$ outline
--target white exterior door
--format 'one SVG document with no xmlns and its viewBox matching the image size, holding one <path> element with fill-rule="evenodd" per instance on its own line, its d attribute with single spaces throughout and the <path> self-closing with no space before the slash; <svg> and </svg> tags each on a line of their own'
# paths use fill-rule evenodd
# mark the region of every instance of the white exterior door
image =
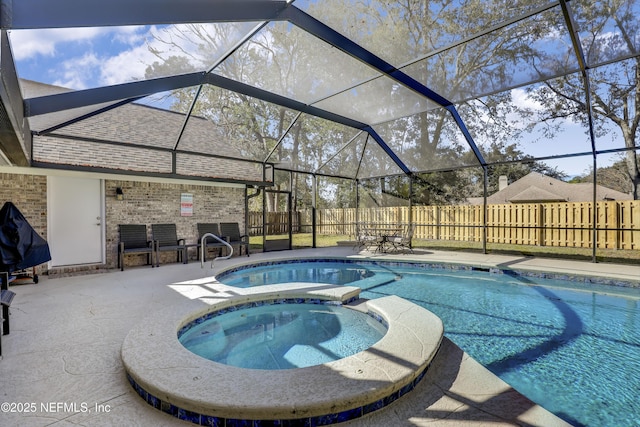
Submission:
<svg viewBox="0 0 640 427">
<path fill-rule="evenodd" d="M 52 257 L 51 265 L 55 267 L 84 264 L 103 263 L 104 244 L 103 221 L 103 180 L 95 179 L 54 176 L 49 176 L 47 181 L 48 185 L 48 241 Z"/>
</svg>

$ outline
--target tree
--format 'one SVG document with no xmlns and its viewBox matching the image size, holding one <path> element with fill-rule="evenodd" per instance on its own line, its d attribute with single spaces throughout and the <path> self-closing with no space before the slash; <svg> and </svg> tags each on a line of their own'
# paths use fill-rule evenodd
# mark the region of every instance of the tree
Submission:
<svg viewBox="0 0 640 427">
<path fill-rule="evenodd" d="M 499 21 L 504 12 L 503 5 L 475 0 L 469 1 L 462 7 L 447 1 L 424 2 L 417 0 L 405 0 L 397 2 L 365 1 L 356 5 L 362 8 L 354 12 L 359 20 L 365 20 L 369 25 L 353 25 L 346 27 L 345 32 L 355 28 L 376 28 L 371 35 L 351 34 L 356 40 L 365 40 L 374 52 L 382 52 L 395 64 L 426 57 L 401 69 L 405 73 L 455 103 L 477 145 L 483 145 L 498 140 L 518 142 L 522 128 L 513 124 L 509 115 L 513 109 L 510 92 L 494 90 L 509 83 L 514 72 L 511 59 L 521 55 L 528 50 L 528 39 L 517 31 L 496 31 L 474 39 L 472 43 L 465 43 L 446 49 L 441 49 L 452 42 L 474 36 Z M 456 123 L 445 108 L 433 108 L 379 125 L 376 129 L 414 170 L 423 172 L 478 164 L 478 160 L 466 155 L 470 149 Z M 406 97 L 404 109 L 411 113 L 414 99 Z M 487 94 L 479 101 L 473 99 L 479 94 Z"/>
<path fill-rule="evenodd" d="M 302 115 L 283 107 L 212 86 L 203 86 L 193 107 L 193 115 L 208 118 L 219 127 L 219 138 L 239 149 L 245 159 L 283 164 L 293 170 L 312 172 L 333 152 L 350 140 L 357 131 L 313 116 Z M 317 70 L 336 70 L 334 65 L 326 63 L 331 59 L 318 54 L 307 34 L 289 35 L 289 23 L 275 23 L 261 31 L 242 47 L 215 68 L 216 73 L 280 94 L 296 97 L 322 97 L 316 81 L 307 77 L 313 74 L 321 82 L 324 77 Z M 146 78 L 197 70 L 203 64 L 209 64 L 236 42 L 241 29 L 230 24 L 203 25 L 196 24 L 179 26 L 156 36 L 156 41 L 167 46 L 166 50 L 152 49 L 158 60 L 147 68 Z M 185 89 L 174 91 L 172 109 L 188 112 L 197 88 Z M 297 185 L 305 181 L 296 177 L 289 189 L 289 179 L 276 179 L 273 184 L 279 189 L 291 191 L 298 198 Z M 271 193 L 267 199 L 267 210 L 278 209 L 277 194 Z M 343 79 L 344 69 L 333 78 Z M 299 201 L 305 205 L 309 201 Z"/>
<path fill-rule="evenodd" d="M 309 5 L 309 13 L 330 21 L 332 26 L 394 64 L 400 65 L 416 58 L 425 58 L 401 68 L 403 72 L 455 102 L 478 145 L 520 153 L 517 144 L 524 129 L 515 122 L 512 92 L 503 89 L 512 84 L 513 75 L 519 72 L 517 58 L 533 57 L 531 45 L 545 34 L 541 25 L 533 29 L 525 26 L 498 30 L 476 37 L 488 27 L 529 5 L 516 3 L 506 10 L 501 2 L 488 4 L 480 0 L 466 0 L 463 7 L 445 0 L 426 3 L 421 0 L 402 0 L 397 2 L 366 0 L 341 6 L 335 2 L 314 2 Z M 310 104 L 340 106 L 350 114 L 371 118 L 371 124 L 387 143 L 413 171 L 427 172 L 479 165 L 451 114 L 389 79 L 374 77 L 379 73 L 287 23 L 271 23 L 215 68 L 215 73 Z M 210 88 L 200 94 L 193 112 L 217 123 L 225 141 L 238 147 L 247 159 L 285 163 L 293 170 L 312 171 L 355 136 L 354 130 L 277 106 L 218 88 Z M 239 32 L 226 25 L 177 26 L 178 34 L 157 36 L 178 55 L 154 51 L 160 60 L 149 67 L 148 78 L 172 68 L 184 72 L 190 68 L 178 62 L 178 56 L 193 62 L 195 69 L 213 63 L 219 52 L 236 43 L 232 38 Z M 355 139 L 345 151 L 350 162 L 368 167 L 358 179 L 399 172 L 372 140 L 365 145 Z M 423 199 L 456 202 L 470 192 L 466 174 L 457 171 L 442 178 L 423 178 Z M 176 96 L 176 108 L 186 111 L 191 97 Z M 474 40 L 446 49 L 441 47 L 466 38 Z M 339 166 L 326 169 L 341 175 L 347 169 Z M 346 95 L 338 101 L 327 97 L 337 92 Z M 389 102 L 382 106 L 377 98 L 381 93 Z M 179 48 L 186 39 L 191 49 Z M 272 210 L 276 205 L 274 200 L 268 204 Z M 474 99 L 479 94 L 486 94 L 482 99 Z M 509 151 L 503 154 L 511 160 Z"/>
<path fill-rule="evenodd" d="M 606 167 L 597 168 L 597 184 L 616 190 L 626 194 L 632 194 L 632 184 L 628 172 L 627 162 L 625 158 L 621 158 L 621 159 Z M 576 177 L 569 182 L 585 183 L 589 183 L 593 182 L 593 169 L 590 172 L 584 175 Z"/>
<path fill-rule="evenodd" d="M 606 0 L 598 2 L 590 2 L 576 8 L 576 26 L 581 29 L 582 42 L 588 63 L 601 66 L 587 70 L 590 83 L 595 136 L 601 138 L 617 129 L 624 142 L 624 146 L 630 150 L 626 152 L 625 165 L 634 199 L 640 199 L 640 163 L 636 154 L 637 141 L 640 122 L 640 58 L 637 43 L 637 35 L 640 27 L 637 12 L 637 5 L 635 1 Z M 533 112 L 541 122 L 550 122 L 555 119 L 567 119 L 588 127 L 587 115 L 589 110 L 585 93 L 586 87 L 581 74 L 577 73 L 552 80 L 546 80 L 541 87 L 531 87 L 528 92 L 529 98 L 540 104 L 544 108 Z M 613 61 L 627 56 L 631 58 L 623 61 Z M 549 128 L 549 135 L 554 135 L 555 129 Z M 552 60 L 538 57 L 539 62 Z"/>
</svg>

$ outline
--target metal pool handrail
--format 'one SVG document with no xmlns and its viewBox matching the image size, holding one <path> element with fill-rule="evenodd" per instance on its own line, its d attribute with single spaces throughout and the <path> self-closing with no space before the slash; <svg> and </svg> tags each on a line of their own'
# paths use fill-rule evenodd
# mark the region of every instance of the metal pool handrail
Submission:
<svg viewBox="0 0 640 427">
<path fill-rule="evenodd" d="M 207 237 L 211 237 L 226 245 L 229 250 L 228 256 L 222 257 L 217 257 L 211 260 L 211 269 L 215 261 L 221 259 L 223 260 L 232 258 L 233 252 L 233 248 L 228 242 L 216 235 L 211 233 L 205 233 L 201 238 L 201 268 L 204 268 L 204 263 L 206 247 L 205 246 L 205 241 Z"/>
</svg>

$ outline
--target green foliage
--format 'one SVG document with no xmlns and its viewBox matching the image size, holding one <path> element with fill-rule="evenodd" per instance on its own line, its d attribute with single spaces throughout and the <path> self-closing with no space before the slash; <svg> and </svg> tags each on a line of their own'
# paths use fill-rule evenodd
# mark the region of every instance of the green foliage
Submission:
<svg viewBox="0 0 640 427">
<path fill-rule="evenodd" d="M 419 203 L 461 203 L 468 197 L 482 195 L 484 176 L 477 157 L 468 145 L 470 134 L 490 166 L 488 177 L 489 192 L 496 190 L 498 177 L 505 174 L 512 182 L 534 170 L 561 179 L 564 174 L 527 154 L 520 145 L 525 134 L 541 127 L 543 136 L 553 138 L 568 118 L 585 125 L 588 112 L 581 73 L 549 80 L 574 66 L 575 52 L 563 53 L 562 36 L 567 29 L 559 7 L 503 26 L 498 25 L 531 10 L 531 2 L 491 2 L 472 0 L 462 2 L 406 0 L 400 1 L 366 0 L 358 2 L 312 1 L 307 11 L 395 66 L 403 63 L 402 71 L 453 102 L 470 133 L 464 135 L 448 108 L 441 108 L 403 86 L 379 77 L 378 72 L 286 22 L 270 22 L 227 58 L 223 55 L 248 31 L 242 24 L 177 26 L 171 31 L 162 33 L 157 37 L 183 56 L 168 56 L 158 48 L 151 52 L 159 59 L 148 67 L 147 77 L 214 69 L 214 73 L 311 105 L 363 120 L 370 124 L 402 161 L 415 173 L 414 192 Z M 372 138 L 354 129 L 219 88 L 205 86 L 194 103 L 195 88 L 175 91 L 173 108 L 209 119 L 217 129 L 212 137 L 225 142 L 246 159 L 276 164 L 283 169 L 362 179 L 398 174 L 400 170 Z M 593 90 L 596 136 L 607 134 L 611 120 L 619 127 L 627 147 L 634 147 L 640 116 L 638 102 L 638 56 L 628 55 L 633 59 L 589 70 Z M 614 0 L 576 5 L 578 27 L 591 62 L 600 64 L 636 51 L 632 37 L 625 40 L 625 34 L 637 34 L 638 26 L 629 2 L 619 4 Z M 362 200 L 371 205 L 385 205 L 407 199 L 409 187 L 406 182 L 379 181 L 368 187 Z M 319 192 L 320 203 L 338 206 L 354 204 L 353 185 L 332 183 L 326 191 Z M 285 184 L 295 199 L 294 207 L 311 205 L 310 182 L 300 175 Z M 640 172 L 635 155 L 625 160 L 630 180 L 638 195 Z M 531 80 L 543 82 L 528 88 L 528 103 L 522 106 L 512 90 Z M 268 200 L 269 209 L 275 209 L 279 201 Z M 605 30 L 621 29 L 606 38 Z M 380 99 L 389 100 L 381 108 Z"/>
<path fill-rule="evenodd" d="M 597 169 L 597 184 L 619 191 L 626 194 L 630 194 L 633 190 L 633 186 L 628 173 L 627 160 L 621 156 L 620 160 L 615 162 L 610 166 L 602 167 Z M 590 172 L 580 176 L 575 177 L 569 182 L 582 183 L 589 183 L 593 182 L 593 169 Z M 636 156 L 639 163 L 640 161 L 640 156 Z"/>
<path fill-rule="evenodd" d="M 549 124 L 546 129 L 547 136 L 552 137 L 558 133 L 558 127 L 565 119 L 589 127 L 588 112 L 592 111 L 594 137 L 600 139 L 610 134 L 616 139 L 621 139 L 624 147 L 631 149 L 636 148 L 640 121 L 640 59 L 637 53 L 637 41 L 633 35 L 638 33 L 640 25 L 633 8 L 638 8 L 635 1 L 606 0 L 599 2 L 589 2 L 576 5 L 576 25 L 580 30 L 580 35 L 589 69 L 585 74 L 589 81 L 589 87 L 585 83 L 584 76 L 580 73 L 566 75 L 552 80 L 545 80 L 542 85 L 530 87 L 528 91 L 529 98 L 542 108 L 529 109 L 528 113 L 535 117 L 537 122 Z M 640 164 L 634 151 L 629 149 L 626 153 L 625 168 L 635 199 L 640 198 Z M 556 57 L 554 66 L 559 69 L 567 68 Z M 587 103 L 589 94 L 591 104 Z M 591 89 L 587 95 L 587 86 Z M 627 57 L 631 59 L 618 61 Z"/>
</svg>

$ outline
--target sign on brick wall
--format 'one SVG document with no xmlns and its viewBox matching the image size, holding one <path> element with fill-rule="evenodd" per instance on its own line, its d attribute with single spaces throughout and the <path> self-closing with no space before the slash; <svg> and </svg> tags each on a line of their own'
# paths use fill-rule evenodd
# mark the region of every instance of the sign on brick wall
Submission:
<svg viewBox="0 0 640 427">
<path fill-rule="evenodd" d="M 189 193 L 182 193 L 181 195 L 180 208 L 181 216 L 192 216 L 193 214 L 193 194 Z"/>
</svg>

